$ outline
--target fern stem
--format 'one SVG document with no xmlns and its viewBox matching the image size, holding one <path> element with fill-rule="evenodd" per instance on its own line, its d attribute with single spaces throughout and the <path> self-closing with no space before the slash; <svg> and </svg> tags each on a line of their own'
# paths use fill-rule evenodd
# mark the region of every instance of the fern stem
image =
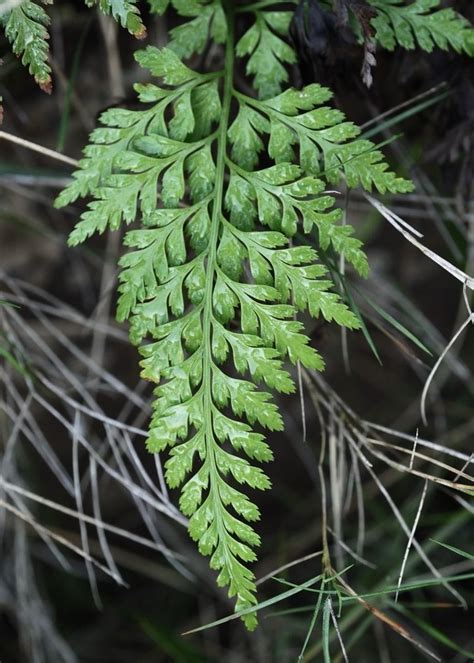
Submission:
<svg viewBox="0 0 474 663">
<path fill-rule="evenodd" d="M 234 63 L 234 10 L 231 2 L 225 2 L 228 28 L 224 67 L 222 116 L 217 134 L 217 149 L 215 191 L 212 211 L 207 266 L 207 278 L 204 298 L 203 327 L 204 350 L 203 355 L 203 376 L 204 408 L 207 414 L 205 439 L 207 460 L 209 464 L 209 489 L 213 499 L 221 501 L 218 484 L 213 488 L 213 478 L 217 477 L 219 472 L 216 462 L 214 446 L 213 420 L 212 371 L 213 360 L 212 353 L 213 290 L 216 272 L 219 232 L 223 216 L 223 208 L 226 162 L 227 156 L 227 134 L 229 126 L 233 89 Z M 221 541 L 225 541 L 224 523 L 218 522 L 219 533 Z M 219 514 L 221 510 L 216 508 L 214 513 Z"/>
</svg>

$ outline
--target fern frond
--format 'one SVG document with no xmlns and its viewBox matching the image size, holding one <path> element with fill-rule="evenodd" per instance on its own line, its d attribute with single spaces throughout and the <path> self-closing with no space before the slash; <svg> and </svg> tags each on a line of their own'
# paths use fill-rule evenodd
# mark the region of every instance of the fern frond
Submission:
<svg viewBox="0 0 474 663">
<path fill-rule="evenodd" d="M 393 50 L 397 44 L 406 49 L 414 49 L 416 45 L 428 52 L 432 52 L 435 47 L 446 50 L 451 48 L 457 52 L 466 52 L 472 54 L 472 44 L 474 40 L 474 30 L 468 20 L 451 8 L 439 9 L 440 0 L 416 0 L 407 4 L 404 0 L 369 0 L 370 4 L 378 11 L 378 16 L 372 20 L 372 24 L 376 31 L 376 40 L 386 49 Z"/>
<path fill-rule="evenodd" d="M 11 43 L 14 54 L 21 58 L 22 64 L 26 66 L 41 88 L 48 93 L 52 91 L 51 68 L 48 61 L 49 51 L 49 36 L 48 29 L 50 22 L 49 16 L 41 4 L 32 0 L 20 0 L 17 6 L 5 12 L 0 12 L 0 23 L 3 27 L 7 40 Z M 136 4 L 138 0 L 85 0 L 86 5 L 90 7 L 97 5 L 104 14 L 110 15 L 139 40 L 146 36 L 146 30 Z M 42 4 L 52 4 L 53 0 L 42 0 Z"/>
<path fill-rule="evenodd" d="M 393 50 L 397 44 L 407 49 L 414 49 L 416 45 L 430 53 L 436 47 L 446 50 L 451 49 L 474 56 L 474 29 L 468 20 L 451 8 L 439 9 L 440 0 L 366 0 L 377 12 L 377 16 L 370 20 L 375 32 L 374 38 L 384 49 Z M 289 39 L 289 29 L 293 13 L 289 11 L 277 11 L 272 6 L 253 10 L 255 22 L 241 38 L 237 45 L 237 56 L 248 58 L 246 69 L 247 74 L 254 77 L 254 86 L 262 99 L 278 94 L 288 80 L 287 66 L 296 62 L 296 55 Z M 321 0 L 324 7 L 331 11 L 334 5 L 333 0 Z M 238 9 L 245 12 L 245 6 Z M 250 3 L 254 7 L 259 3 Z M 350 9 L 352 3 L 346 3 Z"/>
<path fill-rule="evenodd" d="M 171 0 L 179 15 L 191 19 L 170 31 L 171 40 L 169 46 L 181 57 L 186 58 L 196 53 L 201 54 L 210 39 L 221 45 L 225 42 L 227 34 L 227 21 L 220 0 Z"/>
<path fill-rule="evenodd" d="M 181 58 L 187 58 L 194 54 L 201 54 L 210 39 L 221 45 L 226 41 L 227 31 L 226 17 L 220 0 L 148 0 L 151 11 L 160 15 L 164 14 L 171 4 L 180 16 L 189 20 L 170 30 L 170 42 L 167 46 L 175 51 Z"/>
<path fill-rule="evenodd" d="M 34 76 L 35 80 L 44 91 L 51 93 L 51 68 L 48 61 L 49 46 L 48 44 L 49 36 L 47 28 L 50 22 L 48 15 L 41 5 L 30 0 L 25 0 L 5 14 L 0 14 L 0 22 L 4 28 L 6 38 L 11 43 L 14 54 L 21 58 L 22 64 L 28 67 L 29 72 Z"/>
<path fill-rule="evenodd" d="M 288 35 L 293 13 L 289 11 L 267 11 L 255 11 L 255 22 L 240 39 L 236 48 L 237 55 L 241 57 L 248 56 L 246 71 L 248 75 L 254 77 L 254 86 L 262 99 L 279 93 L 283 84 L 288 81 L 288 73 L 285 65 L 296 63 L 296 55 L 294 50 L 285 39 Z"/>
<path fill-rule="evenodd" d="M 106 15 L 110 15 L 132 34 L 139 39 L 144 39 L 146 36 L 146 29 L 142 21 L 139 10 L 136 5 L 138 0 L 85 0 L 86 6 L 91 7 L 98 5 L 101 12 Z"/>
<path fill-rule="evenodd" d="M 236 610 L 247 609 L 256 604 L 254 575 L 249 568 L 260 540 L 252 525 L 259 517 L 259 509 L 244 492 L 245 486 L 265 490 L 271 483 L 257 463 L 273 459 L 262 430 L 280 431 L 284 424 L 271 392 L 290 393 L 296 388 L 285 361 L 320 371 L 325 366 L 321 356 L 311 345 L 296 314 L 301 310 L 356 330 L 361 323 L 335 292 L 316 251 L 309 246 L 292 246 L 290 240 L 297 232 L 317 230 L 320 249 L 342 254 L 364 276 L 368 271 L 366 258 L 350 227 L 339 224 L 341 216 L 325 186 L 344 177 L 350 185 L 388 191 L 406 191 L 412 186 L 389 171 L 381 155 L 370 142 L 357 140 L 358 129 L 338 111 L 326 105 L 332 93 L 316 84 L 260 101 L 234 90 L 234 12 L 229 1 L 225 15 L 227 30 L 224 71 L 202 74 L 187 68 L 172 49 L 148 48 L 136 54 L 137 61 L 162 83 L 135 86 L 144 110 L 109 109 L 101 117 L 102 126 L 94 131 L 72 184 L 57 198 L 59 207 L 83 195 L 94 197 L 69 239 L 73 246 L 93 235 L 140 219 L 141 226 L 126 233 L 124 242 L 129 251 L 121 259 L 118 320 L 130 320 L 130 339 L 140 347 L 142 376 L 155 383 L 153 413 L 147 445 L 151 453 L 168 453 L 165 476 L 171 488 L 181 488 L 180 508 L 189 520 L 189 533 L 218 574 L 218 582 L 236 597 Z M 255 614 L 249 612 L 244 619 L 249 629 L 256 625 Z"/>
</svg>

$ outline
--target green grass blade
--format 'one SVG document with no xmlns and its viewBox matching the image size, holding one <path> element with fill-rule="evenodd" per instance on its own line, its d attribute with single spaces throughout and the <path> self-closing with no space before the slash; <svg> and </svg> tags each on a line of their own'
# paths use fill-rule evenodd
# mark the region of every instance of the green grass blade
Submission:
<svg viewBox="0 0 474 663">
<path fill-rule="evenodd" d="M 257 604 L 256 605 L 223 618 L 209 623 L 186 632 L 182 635 L 188 635 L 203 631 L 226 623 L 233 620 L 251 613 L 259 611 L 265 608 L 280 602 L 297 594 L 305 590 L 315 584 L 322 579 L 323 575 L 321 574 L 302 584 L 294 587 L 278 595 Z"/>
<path fill-rule="evenodd" d="M 451 545 L 438 541 L 434 539 L 431 539 L 433 542 L 459 555 L 470 560 L 474 560 L 474 554 L 472 554 Z"/>
<path fill-rule="evenodd" d="M 357 293 L 366 300 L 369 305 L 388 323 L 428 355 L 432 356 L 431 352 L 422 342 L 417 336 L 391 315 L 376 303 L 373 299 L 361 292 L 357 288 L 353 288 Z"/>
<path fill-rule="evenodd" d="M 328 597 L 325 601 L 323 611 L 322 629 L 323 649 L 324 663 L 331 663 L 330 648 L 330 598 Z"/>
</svg>

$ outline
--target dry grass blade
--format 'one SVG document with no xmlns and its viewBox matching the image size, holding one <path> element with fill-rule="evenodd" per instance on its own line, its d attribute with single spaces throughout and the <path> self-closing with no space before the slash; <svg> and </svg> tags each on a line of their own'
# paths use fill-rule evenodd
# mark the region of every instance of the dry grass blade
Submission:
<svg viewBox="0 0 474 663">
<path fill-rule="evenodd" d="M 405 520 L 393 500 L 390 494 L 383 484 L 370 464 L 362 453 L 353 439 L 349 438 L 350 442 L 361 459 L 363 464 L 389 505 L 392 512 L 408 538 L 410 537 L 410 530 L 407 525 Z M 466 601 L 452 585 L 444 579 L 441 573 L 432 563 L 417 540 L 413 536 L 412 543 L 420 557 L 431 572 L 450 593 L 457 598 L 460 604 L 463 608 L 467 607 Z"/>
<path fill-rule="evenodd" d="M 43 534 L 47 537 L 60 544 L 82 558 L 95 566 L 106 574 L 114 579 L 119 585 L 126 586 L 121 578 L 111 573 L 109 569 L 80 548 L 69 541 L 64 537 L 56 533 L 35 521 L 33 518 L 26 515 L 17 508 L 5 501 L 0 499 L 0 506 L 16 517 L 29 525 L 39 533 Z"/>
<path fill-rule="evenodd" d="M 302 563 L 320 556 L 323 554 L 323 550 L 309 554 L 280 566 L 257 580 L 255 584 L 259 585 L 276 576 L 283 571 L 293 567 Z"/>
<path fill-rule="evenodd" d="M 470 456 L 458 450 L 421 438 L 417 435 L 417 446 L 422 446 L 438 452 L 461 460 L 467 462 L 470 460 Z M 361 425 L 373 430 L 387 434 L 397 438 L 413 442 L 413 436 L 407 433 L 395 430 L 386 426 L 382 426 L 371 422 L 362 420 Z"/>
<path fill-rule="evenodd" d="M 332 622 L 337 635 L 343 658 L 346 663 L 349 663 L 348 655 L 347 654 L 337 620 L 330 597 L 327 599 Z"/>
<path fill-rule="evenodd" d="M 442 659 L 438 655 L 423 644 L 406 628 L 384 612 L 371 604 L 357 594 L 347 582 L 343 578 L 339 578 L 338 581 L 350 596 L 354 597 L 354 599 L 376 618 L 385 624 L 396 633 L 409 642 L 432 660 L 442 663 Z"/>
<path fill-rule="evenodd" d="M 395 602 L 398 602 L 399 593 L 400 589 L 403 579 L 405 569 L 409 554 L 415 534 L 421 515 L 427 492 L 428 486 L 428 482 L 426 479 L 424 485 L 417 511 L 407 544 L 402 562 L 402 563 L 398 580 L 397 589 L 395 596 Z"/>
<path fill-rule="evenodd" d="M 386 206 L 368 194 L 364 194 L 364 196 L 400 234 L 429 258 L 438 265 L 449 273 L 455 278 L 472 290 L 474 289 L 474 278 L 464 272 L 456 267 L 451 263 L 426 247 L 416 239 L 416 236 L 421 237 L 420 233 L 413 228 L 406 222 L 395 214 Z"/>
<path fill-rule="evenodd" d="M 27 140 L 1 130 L 0 131 L 0 138 L 35 152 L 42 154 L 42 155 L 55 160 L 60 161 L 74 167 L 78 167 L 78 161 L 60 153 Z"/>
<path fill-rule="evenodd" d="M 444 479 L 428 473 L 413 469 L 414 468 L 394 461 L 384 454 L 371 450 L 374 455 L 401 472 L 408 473 L 417 476 L 435 483 L 461 491 L 469 492 L 474 489 L 474 478 L 463 471 L 455 468 L 424 454 L 418 453 L 414 453 L 408 449 L 379 440 L 375 440 L 370 438 L 365 438 L 368 445 L 379 446 L 398 451 L 405 454 L 433 464 L 455 475 L 454 480 Z M 458 477 L 463 477 L 471 482 L 470 484 L 462 484 L 457 481 Z"/>
<path fill-rule="evenodd" d="M 103 459 L 88 442 L 83 435 L 78 435 L 78 440 L 95 460 L 98 465 L 102 467 L 104 471 L 122 485 L 132 497 L 137 497 L 158 511 L 168 516 L 177 522 L 186 525 L 186 519 L 180 515 L 175 510 L 159 501 L 152 496 L 140 486 L 133 482 L 129 477 L 125 477 L 118 471 L 114 469 L 107 463 Z M 73 425 L 55 408 L 47 401 L 34 392 L 33 398 L 41 405 L 67 430 L 72 433 L 74 429 Z"/>
<path fill-rule="evenodd" d="M 75 499 L 78 513 L 83 514 L 83 497 L 81 488 L 79 464 L 79 445 L 76 432 L 81 425 L 80 414 L 76 412 L 75 414 L 72 444 L 73 472 Z M 92 595 L 95 604 L 98 609 L 102 609 L 102 604 L 99 593 L 95 573 L 93 566 L 86 556 L 85 563 Z M 87 526 L 82 518 L 79 518 L 79 525 L 82 548 L 88 557 L 90 554 L 88 539 Z M 118 573 L 116 577 L 121 577 Z"/>
<path fill-rule="evenodd" d="M 388 491 L 383 484 L 363 450 L 373 454 L 388 464 L 403 472 L 410 472 L 409 467 L 396 463 L 384 455 L 374 450 L 372 445 L 368 443 L 366 433 L 360 425 L 356 416 L 330 388 L 319 374 L 308 373 L 309 380 L 322 386 L 322 388 L 309 390 L 310 395 L 319 405 L 326 410 L 331 418 L 344 419 L 345 440 L 372 478 L 375 484 L 385 498 L 401 528 L 410 539 L 410 530 Z M 413 537 L 412 544 L 425 564 L 433 574 L 458 600 L 463 607 L 466 605 L 465 600 L 448 582 L 444 581 L 443 576 L 430 560 L 417 540 Z M 439 480 L 440 483 L 452 485 L 452 481 Z M 336 414 L 335 407 L 340 408 L 340 415 Z M 424 476 L 420 473 L 423 478 L 430 479 L 430 475 Z M 323 504 L 323 515 L 325 509 Z M 417 473 L 413 469 L 412 473 Z"/>
<path fill-rule="evenodd" d="M 11 493 L 17 493 L 37 503 L 69 516 L 77 520 L 81 520 L 98 528 L 104 530 L 128 540 L 161 553 L 165 552 L 169 555 L 173 554 L 178 559 L 183 559 L 182 556 L 159 544 L 153 541 L 137 535 L 132 532 L 105 522 L 95 517 L 79 512 L 40 496 L 17 485 L 7 482 L 0 478 L 0 487 Z"/>
<path fill-rule="evenodd" d="M 11 569 L 15 584 L 15 598 L 14 609 L 19 629 L 19 633 L 24 655 L 34 663 L 48 663 L 53 660 L 57 663 L 77 663 L 77 658 L 71 647 L 65 641 L 56 629 L 53 616 L 47 604 L 41 596 L 37 584 L 32 563 L 30 548 L 25 524 L 16 518 L 14 530 L 14 559 Z"/>
<path fill-rule="evenodd" d="M 164 543 L 156 511 L 185 526 L 187 521 L 170 502 L 166 490 L 159 490 L 164 486 L 163 473 L 160 463 L 155 464 L 159 479 L 157 487 L 142 463 L 134 445 L 135 438 L 143 438 L 147 432 L 129 420 L 138 409 L 137 421 L 147 417 L 149 410 L 147 400 L 141 393 L 130 389 L 100 364 L 98 352 L 95 362 L 78 348 L 71 334 L 62 332 L 62 320 L 76 326 L 83 336 L 90 333 L 94 339 L 108 337 L 119 343 L 127 338 L 108 323 L 108 316 L 91 321 L 39 289 L 33 289 L 9 277 L 5 277 L 8 299 L 17 301 L 21 306 L 20 311 L 30 313 L 36 324 L 23 324 L 22 316 L 15 309 L 3 315 L 4 328 L 12 345 L 21 356 L 27 358 L 32 377 L 26 377 L 25 384 L 15 381 L 1 368 L 1 377 L 9 395 L 9 402 L 1 404 L 11 423 L 8 453 L 3 455 L 2 466 L 7 469 L 18 440 L 26 438 L 44 458 L 46 464 L 76 501 L 76 510 L 40 496 L 15 483 L 13 473 L 9 482 L 3 474 L 0 487 L 15 503 L 1 513 L 21 514 L 61 562 L 67 566 L 67 561 L 56 547 L 58 543 L 66 545 L 84 559 L 95 601 L 99 603 L 98 590 L 94 568 L 107 569 L 108 575 L 124 584 L 106 534 L 113 534 L 161 553 L 180 575 L 190 579 L 195 578 L 183 562 L 185 558 L 172 550 Z M 130 499 L 151 535 L 151 539 L 136 534 L 118 526 L 103 522 L 101 515 L 101 492 L 99 484 L 106 477 L 112 478 Z M 69 539 L 73 533 L 63 535 L 40 524 L 21 501 L 22 497 L 71 517 L 79 524 L 80 543 L 73 545 Z M 71 440 L 73 478 L 56 459 L 37 420 L 39 412 L 41 420 L 49 416 L 60 425 L 66 439 Z M 128 407 L 124 407 L 118 418 L 105 415 L 99 404 L 103 393 L 112 390 L 125 396 Z M 98 564 L 91 554 L 87 524 L 97 528 L 99 554 L 103 554 L 107 566 Z M 94 518 L 84 513 L 84 492 L 90 483 Z M 83 473 L 80 468 L 83 460 L 88 460 Z"/>
<path fill-rule="evenodd" d="M 337 544 L 342 547 L 344 551 L 345 551 L 356 561 L 369 568 L 373 569 L 377 568 L 377 565 L 370 562 L 362 557 L 353 550 L 352 550 L 350 546 L 341 539 L 337 539 L 334 531 L 328 526 L 328 530 L 334 538 Z"/>
<path fill-rule="evenodd" d="M 426 401 L 429 389 L 436 374 L 445 357 L 461 335 L 469 325 L 474 322 L 474 313 L 470 313 L 469 317 L 464 322 L 457 331 L 439 357 L 425 383 L 421 398 L 421 412 L 424 424 L 427 425 L 426 406 Z"/>
</svg>

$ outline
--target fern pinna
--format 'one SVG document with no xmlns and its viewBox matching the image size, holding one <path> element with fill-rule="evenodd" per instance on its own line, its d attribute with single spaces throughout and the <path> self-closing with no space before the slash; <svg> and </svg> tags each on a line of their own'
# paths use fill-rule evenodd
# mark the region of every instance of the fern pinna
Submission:
<svg viewBox="0 0 474 663">
<path fill-rule="evenodd" d="M 135 54 L 138 63 L 162 82 L 135 86 L 144 110 L 109 109 L 104 113 L 72 183 L 57 199 L 60 207 L 86 195 L 94 197 L 69 239 L 73 246 L 98 233 L 140 220 L 140 227 L 125 233 L 124 245 L 131 250 L 121 258 L 118 320 L 130 319 L 130 340 L 140 345 L 142 376 L 156 384 L 154 408 L 147 445 L 152 453 L 169 451 L 165 475 L 170 488 L 181 487 L 180 508 L 189 519 L 189 533 L 218 574 L 218 584 L 227 587 L 248 628 L 256 627 L 254 575 L 249 568 L 260 540 L 251 524 L 259 519 L 259 508 L 244 494 L 242 486 L 265 490 L 271 486 L 267 475 L 255 464 L 272 460 L 272 451 L 261 431 L 280 431 L 284 423 L 270 392 L 292 393 L 296 388 L 285 361 L 319 371 L 325 366 L 321 355 L 310 345 L 296 314 L 304 311 L 355 330 L 360 320 L 340 299 L 313 247 L 291 243 L 298 230 L 313 234 L 322 253 L 338 252 L 364 277 L 368 271 L 366 258 L 350 226 L 340 224 L 341 213 L 325 189 L 345 179 L 348 186 L 394 192 L 410 190 L 411 184 L 390 172 L 380 153 L 368 140 L 357 140 L 358 129 L 339 111 L 326 105 L 332 94 L 315 83 L 301 90 L 290 89 L 267 99 L 262 92 L 276 86 L 273 74 L 284 41 L 273 32 L 260 53 L 265 27 L 288 24 L 288 12 L 257 12 L 254 25 L 235 45 L 235 2 L 205 2 L 210 37 L 224 42 L 223 70 L 209 73 L 194 72 L 179 59 L 180 32 L 168 49 L 147 48 Z M 235 82 L 235 52 L 249 56 L 248 73 L 256 78 L 261 97 L 257 99 L 238 90 Z M 191 21 L 202 18 L 191 10 L 198 2 L 188 2 Z"/>
</svg>

